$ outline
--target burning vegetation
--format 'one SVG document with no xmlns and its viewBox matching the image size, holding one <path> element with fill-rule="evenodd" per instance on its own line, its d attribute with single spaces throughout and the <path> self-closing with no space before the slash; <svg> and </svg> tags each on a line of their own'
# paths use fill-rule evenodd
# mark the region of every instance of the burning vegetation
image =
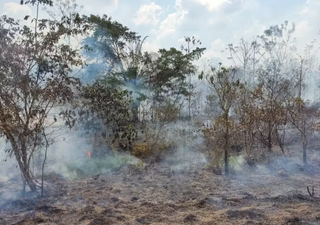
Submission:
<svg viewBox="0 0 320 225">
<path fill-rule="evenodd" d="M 180 48 L 161 49 L 156 53 L 142 51 L 146 39 L 107 16 L 79 15 L 77 5 L 71 1 L 57 1 L 62 17 L 51 20 L 36 18 L 32 20 L 34 29 L 5 16 L 0 19 L 0 134 L 4 151 L 0 167 L 4 174 L 0 174 L 0 224 L 225 224 L 320 224 L 319 185 L 320 180 L 319 105 L 316 99 L 307 99 L 309 81 L 305 78 L 310 74 L 319 73 L 314 46 L 308 46 L 304 55 L 300 55 L 294 44 L 295 25 L 287 22 L 271 27 L 252 41 L 240 40 L 238 45 L 229 44 L 227 51 L 231 65 L 209 65 L 207 70 L 199 69 L 198 63 L 206 48 L 201 47 L 201 42 L 193 37 L 185 37 L 185 44 Z M 21 1 L 38 7 L 42 4 L 55 7 L 52 1 Z M 81 48 L 75 48 L 73 42 L 82 37 Z"/>
</svg>

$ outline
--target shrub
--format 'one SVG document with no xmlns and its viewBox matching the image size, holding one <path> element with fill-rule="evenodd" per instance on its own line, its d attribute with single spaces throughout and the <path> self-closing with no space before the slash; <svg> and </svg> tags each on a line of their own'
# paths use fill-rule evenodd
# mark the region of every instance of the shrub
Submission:
<svg viewBox="0 0 320 225">
<path fill-rule="evenodd" d="M 137 141 L 134 145 L 132 153 L 132 155 L 140 159 L 155 161 L 158 161 L 163 158 L 163 156 L 167 154 L 174 149 L 174 145 L 173 142 L 168 139 L 167 135 L 168 133 L 164 131 L 163 127 L 159 128 L 155 127 L 153 128 L 149 128 L 144 131 L 142 137 L 140 137 L 140 141 Z"/>
</svg>

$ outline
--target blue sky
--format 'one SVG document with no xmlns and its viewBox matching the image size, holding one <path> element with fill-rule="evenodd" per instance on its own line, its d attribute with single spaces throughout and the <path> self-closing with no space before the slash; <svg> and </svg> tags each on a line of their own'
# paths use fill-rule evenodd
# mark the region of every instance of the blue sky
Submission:
<svg viewBox="0 0 320 225">
<path fill-rule="evenodd" d="M 106 14 L 121 23 L 127 26 L 134 31 L 138 32 L 142 36 L 149 36 L 145 45 L 145 50 L 150 50 L 155 51 L 160 48 L 180 47 L 184 36 L 195 36 L 202 41 L 202 46 L 207 47 L 206 58 L 223 58 L 226 56 L 220 51 L 226 48 L 229 43 L 237 43 L 241 38 L 250 39 L 262 34 L 265 29 L 272 25 L 280 24 L 287 20 L 296 24 L 296 31 L 295 35 L 301 48 L 315 39 L 319 39 L 320 22 L 320 0 L 217 0 L 115 0 L 93 0 L 89 1 L 81 0 L 76 0 L 77 3 L 84 6 L 80 13 L 89 14 Z M 2 14 L 6 14 L 13 17 L 22 19 L 25 14 L 34 14 L 35 9 L 31 6 L 19 6 L 20 0 L 11 1 L 9 0 L 0 0 Z M 42 12 L 40 16 L 45 17 L 45 12 Z"/>
</svg>

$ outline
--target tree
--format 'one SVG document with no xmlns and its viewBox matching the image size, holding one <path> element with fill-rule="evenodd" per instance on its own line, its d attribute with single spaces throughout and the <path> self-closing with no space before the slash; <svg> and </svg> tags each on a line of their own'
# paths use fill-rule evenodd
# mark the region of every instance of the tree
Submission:
<svg viewBox="0 0 320 225">
<path fill-rule="evenodd" d="M 249 87 L 254 86 L 256 74 L 257 69 L 263 58 L 265 54 L 265 50 L 263 49 L 261 44 L 259 43 L 257 39 L 254 39 L 250 41 L 247 41 L 243 39 L 242 38 L 238 44 L 238 45 L 229 44 L 227 50 L 229 54 L 228 59 L 232 60 L 232 61 L 234 65 L 232 66 L 239 68 L 243 74 L 243 78 L 242 81 L 247 83 Z"/>
<path fill-rule="evenodd" d="M 308 164 L 307 155 L 307 149 L 310 137 L 312 134 L 316 129 L 316 124 L 318 121 L 319 116 L 318 107 L 316 104 L 311 104 L 308 102 L 303 101 L 301 98 L 298 97 L 293 99 L 289 102 L 287 102 L 289 120 L 293 125 L 299 132 L 301 136 L 300 143 L 301 141 L 302 153 L 302 159 L 305 166 L 309 165 Z"/>
<path fill-rule="evenodd" d="M 184 97 L 188 97 L 191 95 L 190 90 L 190 84 L 187 80 L 188 74 L 195 74 L 197 70 L 193 63 L 193 62 L 201 57 L 205 49 L 203 48 L 197 48 L 189 53 L 184 55 L 183 52 L 173 48 L 168 49 L 170 50 L 162 49 L 158 50 L 159 57 L 150 64 L 148 73 L 149 75 L 148 80 L 149 88 L 152 93 L 153 109 L 162 108 L 167 106 L 176 107 L 180 110 L 182 102 L 180 101 Z"/>
<path fill-rule="evenodd" d="M 83 53 L 89 65 L 83 74 L 83 81 L 88 84 L 82 89 L 81 96 L 83 99 L 83 103 L 80 108 L 80 116 L 81 122 L 88 131 L 93 131 L 93 135 L 95 140 L 99 137 L 103 140 L 99 150 L 94 145 L 94 152 L 93 156 L 98 156 L 108 150 L 108 147 L 119 150 L 131 150 L 135 134 L 135 126 L 139 124 L 138 113 L 139 102 L 144 99 L 144 95 L 143 90 L 145 87 L 144 61 L 146 57 L 142 52 L 142 46 L 145 40 L 140 38 L 136 33 L 131 31 L 126 27 L 105 15 L 102 17 L 92 15 L 89 17 L 84 17 L 90 31 L 92 32 L 90 36 L 86 37 L 83 42 L 84 49 Z"/>
<path fill-rule="evenodd" d="M 187 46 L 181 45 L 181 50 L 186 53 L 184 54 L 189 54 L 193 51 L 195 46 L 197 45 L 201 45 L 201 41 L 196 39 L 193 35 L 192 37 L 184 37 L 186 45 Z M 193 86 L 191 81 L 192 75 L 190 72 L 189 76 L 189 88 L 188 105 L 188 114 L 190 121 L 191 119 L 191 94 L 193 90 Z M 204 48 L 201 49 L 198 47 L 197 46 L 195 50 L 198 51 L 200 50 L 203 51 L 206 49 Z M 191 72 L 193 71 L 189 71 Z"/>
<path fill-rule="evenodd" d="M 52 112 L 54 108 L 71 102 L 74 96 L 75 88 L 79 87 L 79 82 L 76 78 L 69 76 L 73 66 L 81 66 L 82 62 L 77 50 L 73 50 L 68 46 L 59 43 L 61 37 L 67 32 L 72 32 L 74 33 L 81 32 L 76 30 L 70 31 L 66 29 L 63 23 L 57 23 L 47 20 L 40 20 L 38 24 L 38 32 L 36 35 L 28 26 L 21 27 L 12 19 L 5 16 L 0 19 L 0 47 L 1 51 L 0 58 L 0 125 L 1 135 L 6 138 L 11 145 L 11 149 L 10 153 L 15 156 L 23 177 L 32 191 L 36 191 L 37 187 L 35 178 L 30 166 L 31 159 L 36 150 L 46 146 L 48 142 L 44 138 L 46 133 L 52 124 L 56 123 L 59 117 Z M 63 119 L 71 126 L 74 122 L 69 110 L 63 110 L 60 114 Z M 34 36 L 37 35 L 37 42 L 35 42 Z"/>
<path fill-rule="evenodd" d="M 138 56 L 141 52 L 141 48 L 143 41 L 139 35 L 116 21 L 112 21 L 112 18 L 105 15 L 103 17 L 90 15 L 92 16 L 84 18 L 93 33 L 91 36 L 84 39 L 83 44 L 86 50 L 85 55 L 87 59 L 93 61 L 97 60 L 98 63 L 102 63 L 107 66 L 107 70 L 103 71 L 103 75 L 109 75 L 110 72 L 123 72 L 130 68 L 132 64 L 137 64 Z"/>
<path fill-rule="evenodd" d="M 304 55 L 296 55 L 298 56 L 295 62 L 296 67 L 292 69 L 293 73 L 296 74 L 296 97 L 288 102 L 288 114 L 290 122 L 294 125 L 299 132 L 301 136 L 300 140 L 303 154 L 302 155 L 303 162 L 306 167 L 307 163 L 307 148 L 310 134 L 314 131 L 315 119 L 318 115 L 316 105 L 311 103 L 306 99 L 304 98 L 306 82 L 305 81 L 306 74 L 314 69 L 315 65 L 316 57 L 313 51 L 313 44 L 306 47 Z"/>
<path fill-rule="evenodd" d="M 261 69 L 259 73 L 259 86 L 252 90 L 242 102 L 242 106 L 241 120 L 243 123 L 244 127 L 250 126 L 251 134 L 253 134 L 255 139 L 262 143 L 270 153 L 275 142 L 278 143 L 284 154 L 282 143 L 284 138 L 280 136 L 280 130 L 289 122 L 287 116 L 286 102 L 291 100 L 293 97 L 293 86 L 289 79 L 281 78 L 281 72 L 275 67 L 266 71 Z"/>
<path fill-rule="evenodd" d="M 82 103 L 79 112 L 79 121 L 88 132 L 93 131 L 94 142 L 96 142 L 93 151 L 93 157 L 100 157 L 108 152 L 108 147 L 117 150 L 132 150 L 132 145 L 135 138 L 135 130 L 133 124 L 133 114 L 130 107 L 132 100 L 131 93 L 127 90 L 123 90 L 112 86 L 104 80 L 96 80 L 93 84 L 87 85 L 82 89 L 80 97 L 82 98 Z M 102 142 L 98 141 L 99 137 L 102 137 Z"/>
<path fill-rule="evenodd" d="M 132 91 L 134 100 L 132 106 L 136 122 L 138 119 L 138 108 L 141 100 L 146 99 L 143 91 L 145 88 L 145 78 L 146 76 L 144 66 L 145 66 L 146 54 L 142 54 L 142 47 L 146 37 L 142 39 L 136 33 L 131 31 L 126 27 L 119 23 L 104 15 L 103 17 L 95 16 L 86 17 L 86 20 L 90 26 L 90 28 L 93 33 L 92 35 L 84 39 L 83 44 L 86 50 L 84 54 L 86 58 L 90 63 L 84 74 L 92 76 L 87 80 L 90 81 L 97 79 L 103 80 L 113 86 L 122 89 L 128 89 Z"/>
<path fill-rule="evenodd" d="M 294 98 L 297 76 L 293 71 L 296 71 L 295 66 L 296 61 L 293 34 L 295 30 L 294 22 L 290 27 L 286 20 L 283 24 L 272 26 L 265 30 L 263 34 L 259 36 L 252 41 L 246 41 L 242 39 L 239 44 L 235 46 L 230 44 L 228 49 L 230 54 L 229 59 L 242 70 L 249 89 L 243 93 L 241 103 L 237 109 L 240 116 L 241 123 L 245 131 L 244 136 L 250 150 L 250 153 L 255 140 L 257 140 L 265 146 L 270 152 L 273 144 L 278 143 L 284 154 L 283 143 L 286 129 L 286 125 L 289 121 L 287 115 L 286 102 L 290 102 Z"/>
<path fill-rule="evenodd" d="M 263 57 L 265 62 L 269 64 L 275 64 L 279 68 L 283 67 L 281 72 L 288 72 L 283 69 L 287 69 L 290 64 L 291 57 L 288 56 L 296 49 L 291 44 L 296 40 L 293 38 L 293 34 L 295 31 L 295 25 L 293 22 L 289 28 L 289 22 L 285 21 L 283 24 L 279 25 L 270 26 L 269 29 L 265 30 L 263 35 L 259 36 L 262 43 L 262 45 L 266 52 Z"/>
<path fill-rule="evenodd" d="M 211 72 L 206 78 L 211 88 L 216 99 L 217 103 L 220 108 L 222 112 L 221 114 L 215 122 L 215 124 L 222 125 L 223 129 L 223 146 L 224 156 L 225 174 L 228 175 L 229 171 L 229 150 L 231 146 L 230 144 L 231 130 L 231 126 L 232 122 L 230 117 L 231 111 L 235 104 L 237 100 L 237 96 L 239 95 L 240 91 L 244 86 L 237 77 L 237 73 L 236 69 L 232 68 L 228 69 L 224 67 L 221 67 L 221 63 L 219 69 L 212 68 Z"/>
<path fill-rule="evenodd" d="M 34 30 L 35 28 L 34 34 L 35 32 L 35 36 L 34 37 L 36 43 L 37 34 L 36 36 L 37 32 L 38 25 L 39 13 L 39 8 L 40 4 L 46 5 L 53 6 L 53 1 L 51 0 L 25 0 L 27 1 L 21 0 L 20 3 L 21 5 L 26 4 L 31 4 L 32 6 L 36 5 L 36 17 L 34 19 L 35 23 Z M 25 17 L 27 18 L 30 16 L 28 15 Z"/>
<path fill-rule="evenodd" d="M 33 5 L 41 3 L 39 4 L 43 4 L 51 6 L 53 5 L 53 0 L 25 0 L 27 1 L 21 0 L 20 3 L 21 4 L 29 4 Z"/>
<path fill-rule="evenodd" d="M 76 2 L 76 0 L 56 0 L 53 5 L 53 2 L 50 2 L 51 4 L 46 3 L 50 6 L 50 9 L 44 7 L 44 9 L 51 18 L 53 20 L 56 22 L 63 21 L 66 25 L 69 30 L 73 30 L 71 29 L 78 24 L 76 22 L 74 23 L 72 22 L 77 20 L 77 18 L 80 18 L 79 13 L 83 6 L 79 6 Z M 67 33 L 67 42 L 70 47 L 71 41 L 71 35 Z"/>
</svg>

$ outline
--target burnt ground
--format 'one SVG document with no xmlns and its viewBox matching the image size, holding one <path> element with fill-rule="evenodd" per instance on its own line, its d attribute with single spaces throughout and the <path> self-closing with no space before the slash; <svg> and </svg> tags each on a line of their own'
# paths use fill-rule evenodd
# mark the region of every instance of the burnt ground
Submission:
<svg viewBox="0 0 320 225">
<path fill-rule="evenodd" d="M 286 224 L 290 225 L 307 224 L 320 224 L 320 174 L 314 171 L 300 170 L 294 173 L 284 170 L 273 171 L 263 174 L 254 172 L 234 174 L 227 178 L 223 176 L 216 175 L 200 166 L 189 166 L 189 168 L 178 171 L 172 169 L 165 165 L 158 165 L 151 168 L 123 168 L 106 175 L 94 176 L 79 180 L 68 181 L 54 175 L 49 179 L 44 197 L 25 195 L 4 201 L 5 195 L 18 191 L 21 187 L 19 182 L 13 180 L 0 184 L 0 224 L 18 224 L 22 225 L 43 224 L 64 224 L 91 225 L 126 224 L 254 224 Z M 315 196 L 308 196 L 307 186 L 314 187 Z"/>
</svg>

